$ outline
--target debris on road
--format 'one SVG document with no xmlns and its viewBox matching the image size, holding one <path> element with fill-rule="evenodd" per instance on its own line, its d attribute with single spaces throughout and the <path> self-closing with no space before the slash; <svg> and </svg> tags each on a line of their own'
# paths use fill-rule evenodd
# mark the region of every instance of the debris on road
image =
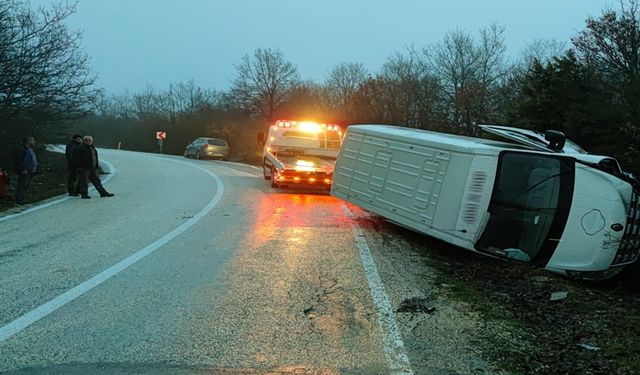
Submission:
<svg viewBox="0 0 640 375">
<path fill-rule="evenodd" d="M 551 294 L 550 301 L 555 301 L 562 300 L 566 298 L 567 298 L 568 293 L 565 291 L 561 291 L 557 292 L 554 292 Z"/>
<path fill-rule="evenodd" d="M 587 343 L 581 343 L 577 345 L 577 346 L 582 348 L 586 350 L 594 351 L 598 351 L 602 349 L 599 347 L 597 347 Z"/>
<path fill-rule="evenodd" d="M 427 298 L 416 297 L 413 297 L 403 300 L 396 312 L 403 313 L 432 313 L 437 309 L 432 305 Z"/>
</svg>

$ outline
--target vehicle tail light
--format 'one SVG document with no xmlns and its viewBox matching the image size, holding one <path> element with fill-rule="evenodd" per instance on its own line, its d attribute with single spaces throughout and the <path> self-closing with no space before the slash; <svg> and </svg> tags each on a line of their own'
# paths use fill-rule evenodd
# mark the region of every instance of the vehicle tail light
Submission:
<svg viewBox="0 0 640 375">
<path fill-rule="evenodd" d="M 309 182 L 313 183 L 314 182 L 317 180 L 314 178 L 309 178 Z"/>
<path fill-rule="evenodd" d="M 328 184 L 332 183 L 331 182 L 331 179 L 327 178 L 323 180 L 325 181 L 324 182 Z"/>
<path fill-rule="evenodd" d="M 300 177 L 294 177 L 294 181 L 300 181 Z"/>
</svg>

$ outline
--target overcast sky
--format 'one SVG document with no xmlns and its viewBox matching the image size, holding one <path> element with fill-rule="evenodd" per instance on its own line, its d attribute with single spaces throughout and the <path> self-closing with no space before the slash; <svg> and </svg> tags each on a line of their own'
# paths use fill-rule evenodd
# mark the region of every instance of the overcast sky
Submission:
<svg viewBox="0 0 640 375">
<path fill-rule="evenodd" d="M 420 47 L 440 41 L 447 32 L 457 28 L 474 33 L 493 22 L 506 27 L 505 38 L 509 54 L 515 55 L 535 39 L 554 39 L 569 43 L 569 38 L 584 28 L 584 21 L 589 16 L 598 16 L 612 1 L 599 0 L 321 0 L 79 0 L 77 13 L 68 19 L 70 28 L 83 31 L 83 42 L 100 85 L 112 94 L 141 91 L 148 85 L 162 90 L 171 83 L 193 79 L 198 85 L 219 90 L 228 90 L 235 75 L 234 64 L 239 62 L 242 56 L 262 47 L 282 50 L 286 58 L 297 65 L 302 78 L 323 81 L 334 66 L 341 62 L 361 62 L 372 72 L 377 71 L 389 56 L 409 45 Z M 33 6 L 49 5 L 54 0 L 31 0 Z"/>
</svg>

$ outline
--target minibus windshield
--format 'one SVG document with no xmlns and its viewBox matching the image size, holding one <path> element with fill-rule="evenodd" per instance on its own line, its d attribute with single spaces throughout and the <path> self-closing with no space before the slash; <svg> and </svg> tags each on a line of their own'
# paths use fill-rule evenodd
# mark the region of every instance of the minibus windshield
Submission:
<svg viewBox="0 0 640 375">
<path fill-rule="evenodd" d="M 565 226 L 572 197 L 575 171 L 575 165 L 572 159 L 529 153 L 503 152 L 500 156 L 495 184 L 489 207 L 489 220 L 480 239 L 475 245 L 478 250 L 523 261 L 548 260 L 555 248 Z"/>
</svg>

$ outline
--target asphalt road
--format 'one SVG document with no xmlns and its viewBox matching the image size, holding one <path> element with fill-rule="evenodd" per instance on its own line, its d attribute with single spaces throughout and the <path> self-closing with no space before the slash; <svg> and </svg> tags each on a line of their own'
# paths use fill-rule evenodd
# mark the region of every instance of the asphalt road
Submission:
<svg viewBox="0 0 640 375">
<path fill-rule="evenodd" d="M 39 210 L 0 221 L 0 372 L 12 374 L 54 373 L 67 374 L 103 373 L 338 374 L 428 374 L 479 373 L 488 369 L 464 337 L 476 324 L 453 306 L 439 307 L 443 314 L 400 314 L 395 312 L 404 299 L 428 295 L 424 264 L 410 250 L 389 251 L 390 239 L 377 232 L 365 213 L 325 194 L 271 189 L 256 167 L 233 163 L 191 160 L 104 149 L 100 155 L 117 169 L 106 187 L 117 195 L 112 198 L 68 199 Z"/>
</svg>

